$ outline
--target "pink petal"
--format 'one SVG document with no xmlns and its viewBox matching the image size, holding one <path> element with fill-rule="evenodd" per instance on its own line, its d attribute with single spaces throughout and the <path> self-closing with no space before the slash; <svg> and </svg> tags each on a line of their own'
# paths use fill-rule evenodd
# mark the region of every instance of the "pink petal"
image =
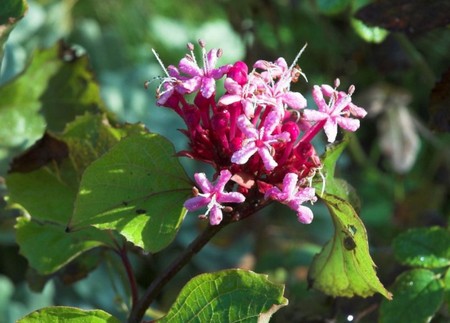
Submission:
<svg viewBox="0 0 450 323">
<path fill-rule="evenodd" d="M 194 76 L 194 77 L 189 79 L 185 81 L 183 81 L 182 86 L 186 91 L 187 93 L 191 93 L 196 91 L 200 88 L 202 80 L 202 77 L 198 76 Z"/>
<path fill-rule="evenodd" d="M 239 102 L 241 100 L 241 96 L 240 95 L 230 94 L 225 94 L 219 99 L 218 104 L 221 105 L 229 105 L 233 103 Z"/>
<path fill-rule="evenodd" d="M 324 131 L 327 137 L 329 143 L 331 143 L 335 141 L 336 140 L 337 132 L 337 126 L 336 121 L 330 118 L 331 119 L 328 119 L 324 126 Z"/>
<path fill-rule="evenodd" d="M 208 72 L 213 70 L 215 68 L 218 58 L 218 54 L 217 56 L 218 50 L 219 49 L 212 48 L 206 55 L 205 69 L 206 68 L 207 68 Z"/>
<path fill-rule="evenodd" d="M 320 112 L 325 112 L 328 110 L 328 106 L 324 99 L 322 91 L 320 87 L 316 85 L 315 85 L 313 89 L 312 94 L 314 100 Z"/>
<path fill-rule="evenodd" d="M 232 163 L 241 164 L 245 164 L 249 159 L 252 156 L 256 153 L 258 149 L 257 148 L 255 142 L 250 142 L 239 150 L 233 153 L 231 160 Z"/>
<path fill-rule="evenodd" d="M 278 165 L 277 163 L 272 156 L 269 151 L 266 147 L 262 147 L 264 148 L 259 148 L 258 151 L 259 155 L 260 155 L 266 169 L 267 170 L 272 170 Z"/>
<path fill-rule="evenodd" d="M 223 203 L 241 203 L 245 201 L 245 196 L 242 194 L 238 192 L 225 192 L 227 193 L 222 193 L 217 200 L 218 202 Z"/>
<path fill-rule="evenodd" d="M 303 111 L 303 116 L 304 114 L 306 120 L 311 121 L 320 121 L 326 119 L 330 118 L 329 117 L 328 113 L 318 111 L 316 110 L 306 109 L 304 110 Z"/>
<path fill-rule="evenodd" d="M 322 86 L 321 84 L 321 89 L 323 93 L 324 94 L 328 97 L 332 97 L 331 96 L 335 90 L 330 85 L 324 84 Z"/>
<path fill-rule="evenodd" d="M 287 174 L 286 174 L 283 180 L 283 192 L 288 193 L 289 197 L 290 196 L 294 195 L 297 190 L 296 187 L 298 180 L 298 175 L 294 173 L 289 173 Z"/>
<path fill-rule="evenodd" d="M 186 74 L 193 76 L 202 76 L 203 74 L 203 72 L 196 63 L 189 59 L 185 58 L 181 59 L 179 66 L 180 71 Z"/>
<path fill-rule="evenodd" d="M 308 207 L 304 206 L 299 206 L 298 210 L 297 208 L 297 213 L 298 221 L 305 224 L 309 224 L 312 222 L 313 218 L 313 212 Z"/>
<path fill-rule="evenodd" d="M 239 128 L 244 134 L 247 138 L 251 138 L 258 139 L 259 134 L 252 123 L 251 123 L 245 115 L 240 115 L 237 120 L 237 124 Z"/>
<path fill-rule="evenodd" d="M 354 132 L 355 131 L 359 128 L 360 124 L 360 121 L 357 119 L 350 118 L 344 117 L 337 117 L 336 120 L 339 126 L 344 129 L 350 131 Z"/>
<path fill-rule="evenodd" d="M 296 92 L 286 92 L 288 93 L 284 93 L 281 97 L 284 103 L 286 104 L 290 107 L 294 109 L 302 109 L 306 107 L 307 106 L 307 102 L 305 98 L 300 93 Z"/>
<path fill-rule="evenodd" d="M 210 199 L 202 196 L 197 196 L 187 200 L 184 204 L 184 207 L 190 211 L 194 211 L 199 209 L 207 205 L 210 201 Z"/>
<path fill-rule="evenodd" d="M 231 67 L 231 65 L 225 65 L 218 68 L 211 71 L 210 70 L 209 76 L 217 80 L 218 79 L 222 78 L 223 76 L 224 75 L 228 73 Z"/>
<path fill-rule="evenodd" d="M 210 224 L 213 225 L 219 225 L 223 218 L 223 214 L 222 211 L 219 206 L 215 205 L 214 205 L 211 210 L 211 212 L 209 216 L 210 218 Z"/>
<path fill-rule="evenodd" d="M 207 77 L 203 77 L 202 79 L 201 90 L 202 96 L 206 98 L 210 98 L 215 91 L 216 88 L 215 81 L 213 78 Z"/>
<path fill-rule="evenodd" d="M 214 190 L 217 192 L 221 192 L 224 190 L 225 186 L 228 182 L 231 179 L 232 175 L 230 171 L 225 169 L 221 171 L 217 180 L 217 182 Z"/>
<path fill-rule="evenodd" d="M 206 174 L 204 173 L 195 173 L 194 176 L 195 180 L 201 189 L 203 193 L 208 193 L 212 192 L 214 188 L 211 183 L 206 177 Z"/>
<path fill-rule="evenodd" d="M 276 111 L 271 111 L 267 116 L 264 121 L 264 127 L 266 136 L 267 134 L 270 135 L 280 123 L 281 118 L 280 114 Z"/>
</svg>

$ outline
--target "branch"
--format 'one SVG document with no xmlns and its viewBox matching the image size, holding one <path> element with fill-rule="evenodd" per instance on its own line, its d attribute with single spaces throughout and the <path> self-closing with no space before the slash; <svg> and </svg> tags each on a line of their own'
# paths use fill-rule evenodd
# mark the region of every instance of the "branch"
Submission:
<svg viewBox="0 0 450 323">
<path fill-rule="evenodd" d="M 224 221 L 216 226 L 209 225 L 173 262 L 167 269 L 163 271 L 162 275 L 156 278 L 149 287 L 139 302 L 133 307 L 128 320 L 129 323 L 133 323 L 140 322 L 144 316 L 147 309 L 164 286 L 190 261 L 192 257 L 202 249 L 211 239 L 217 233 L 231 221 Z"/>
</svg>

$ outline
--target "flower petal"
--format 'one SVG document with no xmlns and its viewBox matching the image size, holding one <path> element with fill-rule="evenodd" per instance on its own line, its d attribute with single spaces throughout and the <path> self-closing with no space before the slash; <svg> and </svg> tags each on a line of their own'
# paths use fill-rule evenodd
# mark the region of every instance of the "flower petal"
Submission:
<svg viewBox="0 0 450 323">
<path fill-rule="evenodd" d="M 274 159 L 267 148 L 265 147 L 263 147 L 258 149 L 258 152 L 264 164 L 264 166 L 266 169 L 267 170 L 273 170 L 278 164 Z"/>
<path fill-rule="evenodd" d="M 221 209 L 218 205 L 214 205 L 212 208 L 209 216 L 211 225 L 219 225 L 223 218 L 223 214 Z"/>
<path fill-rule="evenodd" d="M 180 71 L 191 76 L 201 76 L 203 75 L 203 71 L 199 68 L 198 64 L 190 59 L 186 58 L 184 58 L 180 60 L 179 67 Z"/>
<path fill-rule="evenodd" d="M 210 199 L 202 196 L 197 196 L 192 198 L 191 198 L 186 201 L 185 200 L 184 206 L 187 210 L 192 211 L 198 210 L 199 209 L 207 205 L 210 201 Z"/>
<path fill-rule="evenodd" d="M 248 161 L 250 157 L 254 155 L 257 151 L 258 150 L 254 141 L 251 142 L 245 145 L 239 150 L 233 153 L 232 157 L 231 158 L 231 162 L 237 164 L 244 164 Z"/>
<path fill-rule="evenodd" d="M 205 173 L 197 173 L 195 174 L 194 175 L 195 181 L 196 181 L 198 185 L 201 189 L 203 193 L 208 193 L 212 192 L 214 188 L 210 181 L 207 178 Z"/>
<path fill-rule="evenodd" d="M 238 192 L 226 192 L 221 194 L 217 200 L 218 202 L 223 203 L 241 203 L 245 201 L 245 196 L 242 194 Z"/>
</svg>

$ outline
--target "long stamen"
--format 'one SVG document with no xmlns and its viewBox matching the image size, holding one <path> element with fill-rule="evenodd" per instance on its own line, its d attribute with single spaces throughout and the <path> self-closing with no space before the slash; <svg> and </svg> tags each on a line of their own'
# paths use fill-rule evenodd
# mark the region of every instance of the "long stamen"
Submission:
<svg viewBox="0 0 450 323">
<path fill-rule="evenodd" d="M 163 70 L 168 77 L 170 77 L 170 76 L 162 61 L 156 51 L 152 48 L 152 51 L 155 57 Z"/>
</svg>

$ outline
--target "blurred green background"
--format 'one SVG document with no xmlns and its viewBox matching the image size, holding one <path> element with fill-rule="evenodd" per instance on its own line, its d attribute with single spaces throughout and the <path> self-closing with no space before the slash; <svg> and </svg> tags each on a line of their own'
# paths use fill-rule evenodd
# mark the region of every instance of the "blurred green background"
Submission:
<svg viewBox="0 0 450 323">
<path fill-rule="evenodd" d="M 224 54 L 219 62 L 224 64 L 243 59 L 250 65 L 258 59 L 273 60 L 282 56 L 290 63 L 306 42 L 308 46 L 298 63 L 308 78 L 308 84 L 302 81 L 295 85 L 295 90 L 302 92 L 313 105 L 310 92 L 314 84 L 331 83 L 339 76 L 343 90 L 353 83 L 356 87 L 354 102 L 370 111 L 338 165 L 338 176 L 348 180 L 359 195 L 361 203 L 360 215 L 367 227 L 371 249 L 382 282 L 388 286 L 403 269 L 393 260 L 391 241 L 398 233 L 408 228 L 435 225 L 447 226 L 449 211 L 449 177 L 450 154 L 448 129 L 434 121 L 438 111 L 448 123 L 448 112 L 430 105 L 437 98 L 431 92 L 449 67 L 450 30 L 439 25 L 432 28 L 392 32 L 378 28 L 370 28 L 354 18 L 354 13 L 369 1 L 275 0 L 222 0 L 218 1 L 130 0 L 79 1 L 75 0 L 30 0 L 27 15 L 18 24 L 8 39 L 0 72 L 0 84 L 5 84 L 24 69 L 37 48 L 48 48 L 62 39 L 81 53 L 87 53 L 107 108 L 125 122 L 144 122 L 150 130 L 168 137 L 180 151 L 187 143 L 178 130 L 184 126 L 173 112 L 155 106 L 156 81 L 145 91 L 143 83 L 163 74 L 150 49 L 155 48 L 165 64 L 176 64 L 185 53 L 186 43 L 203 39 L 209 48 L 221 47 Z M 377 296 L 367 299 L 332 299 L 318 292 L 307 290 L 306 273 L 313 256 L 331 236 L 333 227 L 326 208 L 318 204 L 314 207 L 315 219 L 311 225 L 300 225 L 293 213 L 281 206 L 274 206 L 258 215 L 225 230 L 207 247 L 165 289 L 154 309 L 166 311 L 187 279 L 202 272 L 238 266 L 270 274 L 274 280 L 286 283 L 286 296 L 291 303 L 273 317 L 274 322 L 323 322 L 327 320 L 372 322 L 376 317 Z M 11 322 L 35 309 L 51 304 L 103 309 L 123 319 L 126 294 L 115 271 L 123 271 L 116 257 L 97 250 L 95 256 L 106 261 L 82 280 L 67 286 L 59 274 L 48 282 L 28 268 L 15 243 L 13 226 L 17 215 L 15 211 L 4 209 L 6 189 L 1 178 L 0 240 L 0 322 Z M 141 286 L 145 287 L 170 260 L 195 237 L 201 226 L 195 216 L 188 215 L 176 241 L 166 250 L 158 254 L 142 256 L 137 249 L 132 260 Z M 183 159 L 188 175 L 206 167 Z M 380 12 L 379 18 L 389 23 L 389 14 Z M 324 150 L 324 140 L 316 143 Z"/>
</svg>

